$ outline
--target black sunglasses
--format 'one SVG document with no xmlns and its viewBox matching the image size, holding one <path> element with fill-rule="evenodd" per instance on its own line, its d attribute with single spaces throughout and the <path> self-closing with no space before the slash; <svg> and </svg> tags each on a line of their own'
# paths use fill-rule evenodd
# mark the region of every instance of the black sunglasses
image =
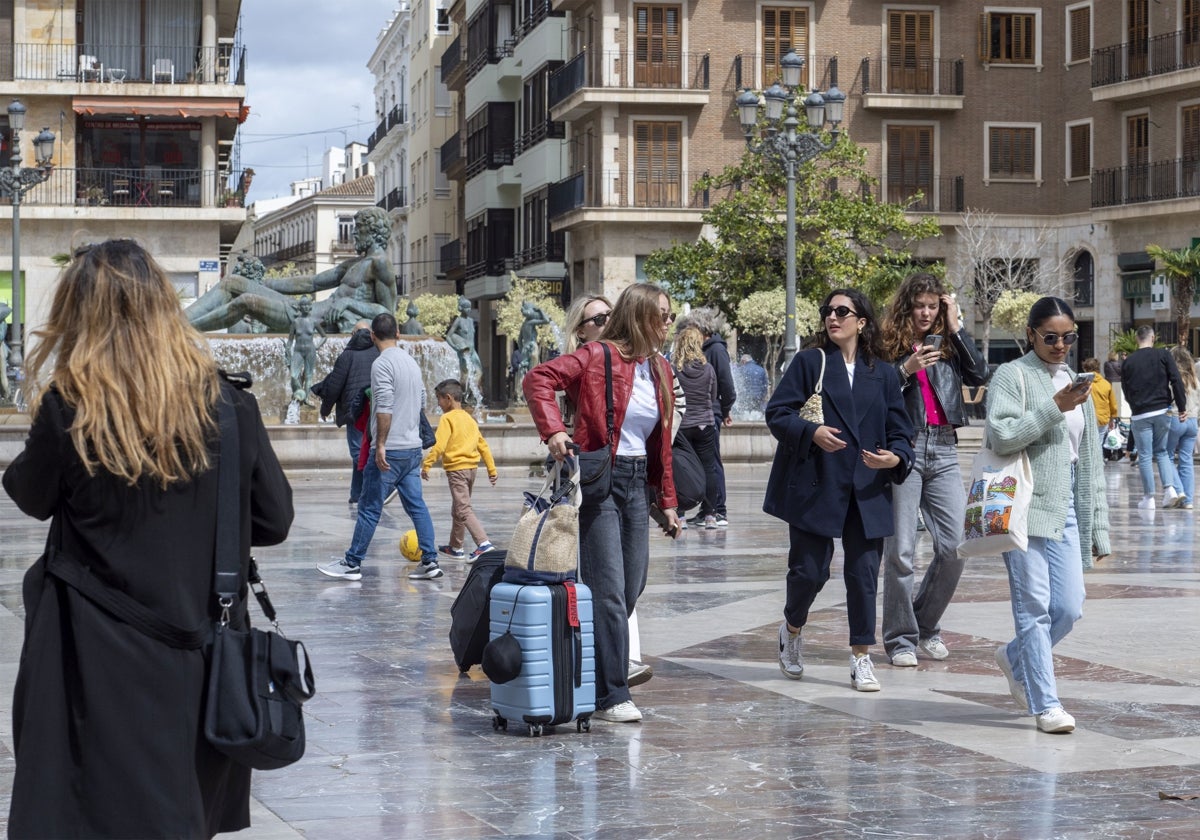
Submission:
<svg viewBox="0 0 1200 840">
<path fill-rule="evenodd" d="M 610 315 L 610 313 L 606 312 L 587 318 L 583 319 L 582 324 L 590 323 L 594 324 L 596 328 L 601 328 L 605 326 Z"/>
<path fill-rule="evenodd" d="M 835 315 L 839 319 L 843 319 L 850 315 L 859 316 L 857 312 L 844 305 L 833 307 L 824 305 L 819 308 L 819 314 L 822 320 L 827 319 L 831 314 Z"/>
<path fill-rule="evenodd" d="M 1035 330 L 1032 331 L 1039 336 L 1046 345 L 1051 346 L 1056 346 L 1061 339 L 1064 346 L 1071 346 L 1079 339 L 1079 332 L 1070 332 L 1060 335 L 1056 333 L 1049 333 L 1043 334 L 1039 333 Z"/>
</svg>

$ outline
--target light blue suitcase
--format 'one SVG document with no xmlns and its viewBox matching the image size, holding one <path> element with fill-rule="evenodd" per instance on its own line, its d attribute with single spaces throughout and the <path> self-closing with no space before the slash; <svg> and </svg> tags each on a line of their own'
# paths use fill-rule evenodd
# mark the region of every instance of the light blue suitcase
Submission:
<svg viewBox="0 0 1200 840">
<path fill-rule="evenodd" d="M 491 684 L 491 702 L 494 712 L 493 729 L 507 729 L 509 720 L 525 722 L 530 736 L 540 736 L 546 728 L 575 720 L 577 731 L 588 731 L 595 706 L 595 669 L 592 600 L 590 590 L 584 584 L 574 584 L 577 626 L 571 626 L 569 586 L 561 584 L 523 585 L 500 582 L 493 587 L 490 598 L 490 638 L 494 639 L 510 630 L 520 644 L 522 654 L 521 675 L 505 684 Z"/>
</svg>

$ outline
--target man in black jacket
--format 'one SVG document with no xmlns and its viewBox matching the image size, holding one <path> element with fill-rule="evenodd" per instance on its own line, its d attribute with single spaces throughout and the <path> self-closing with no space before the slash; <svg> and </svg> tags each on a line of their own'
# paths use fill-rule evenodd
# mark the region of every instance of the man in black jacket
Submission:
<svg viewBox="0 0 1200 840">
<path fill-rule="evenodd" d="M 1164 487 L 1163 508 L 1175 507 L 1185 501 L 1171 456 L 1166 452 L 1170 419 L 1167 414 L 1173 401 L 1178 410 L 1180 421 L 1186 420 L 1186 391 L 1172 356 L 1166 349 L 1154 347 L 1156 335 L 1153 326 L 1143 325 L 1137 329 L 1138 349 L 1124 360 L 1121 371 L 1124 396 L 1129 405 L 1131 417 L 1131 433 L 1135 440 L 1139 458 L 1137 464 L 1142 482 L 1143 496 L 1137 507 L 1142 510 L 1153 510 L 1155 506 L 1152 458 L 1158 465 L 1159 475 Z"/>
<path fill-rule="evenodd" d="M 328 376 L 311 390 L 321 398 L 320 414 L 323 419 L 333 410 L 337 426 L 345 427 L 347 441 L 353 469 L 349 505 L 357 505 L 362 485 L 362 472 L 356 468 L 363 434 L 355 425 L 356 418 L 351 415 L 351 405 L 355 396 L 370 386 L 371 366 L 380 353 L 371 339 L 370 323 L 361 321 L 356 324 L 352 335 Z"/>
</svg>

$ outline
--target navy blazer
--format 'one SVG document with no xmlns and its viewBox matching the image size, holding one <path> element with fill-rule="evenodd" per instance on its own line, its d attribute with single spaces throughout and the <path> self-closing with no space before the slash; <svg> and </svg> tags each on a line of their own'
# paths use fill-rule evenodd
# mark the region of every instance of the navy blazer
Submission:
<svg viewBox="0 0 1200 840">
<path fill-rule="evenodd" d="M 891 484 L 903 482 L 912 466 L 914 429 L 907 414 L 896 369 L 879 359 L 872 368 L 857 358 L 852 390 L 840 350 L 832 345 L 827 350 L 811 349 L 795 355 L 766 408 L 766 422 L 778 442 L 762 510 L 804 531 L 824 537 L 841 537 L 852 494 L 869 540 L 893 535 Z M 815 390 L 821 374 L 821 351 L 827 354 L 822 390 L 825 425 L 837 428 L 848 446 L 837 453 L 826 453 L 812 441 L 818 426 L 800 418 L 798 411 Z M 901 461 L 891 470 L 874 470 L 863 464 L 861 452 L 880 448 L 891 450 Z"/>
</svg>

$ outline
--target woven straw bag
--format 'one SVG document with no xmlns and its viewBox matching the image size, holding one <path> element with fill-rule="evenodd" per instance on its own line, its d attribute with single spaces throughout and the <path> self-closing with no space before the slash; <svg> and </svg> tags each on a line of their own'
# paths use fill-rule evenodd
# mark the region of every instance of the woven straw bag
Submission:
<svg viewBox="0 0 1200 840">
<path fill-rule="evenodd" d="M 569 481 L 562 476 L 562 463 L 556 463 L 539 494 L 525 493 L 525 505 L 510 542 L 505 561 L 504 581 L 517 584 L 556 583 L 576 579 L 579 553 L 578 488 L 578 466 Z"/>
<path fill-rule="evenodd" d="M 821 372 L 813 394 L 808 398 L 799 410 L 799 418 L 818 425 L 824 425 L 823 402 L 821 394 L 826 361 L 826 353 L 822 350 L 818 349 L 821 365 Z"/>
</svg>

